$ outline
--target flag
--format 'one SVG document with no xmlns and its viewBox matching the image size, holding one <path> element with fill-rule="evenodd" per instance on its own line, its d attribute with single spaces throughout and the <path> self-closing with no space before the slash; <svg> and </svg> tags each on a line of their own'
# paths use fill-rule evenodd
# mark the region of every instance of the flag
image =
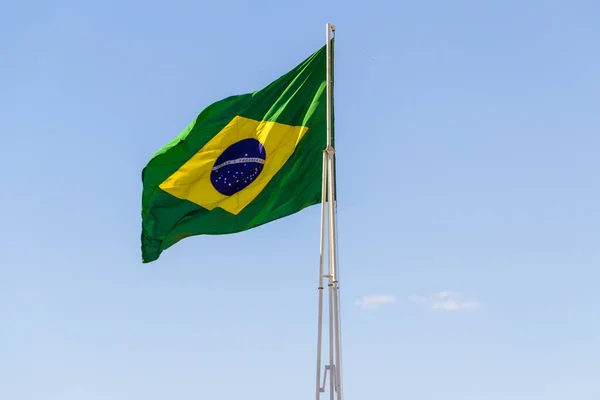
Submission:
<svg viewBox="0 0 600 400">
<path fill-rule="evenodd" d="M 207 234 L 214 235 L 241 232 L 290 215 L 321 201 L 322 169 L 322 153 L 326 146 L 326 46 L 325 45 L 293 69 L 263 88 L 254 92 L 225 98 L 208 106 L 174 139 L 154 154 L 142 172 L 143 189 L 142 198 L 142 261 L 146 263 L 157 260 L 162 252 L 186 237 Z"/>
</svg>

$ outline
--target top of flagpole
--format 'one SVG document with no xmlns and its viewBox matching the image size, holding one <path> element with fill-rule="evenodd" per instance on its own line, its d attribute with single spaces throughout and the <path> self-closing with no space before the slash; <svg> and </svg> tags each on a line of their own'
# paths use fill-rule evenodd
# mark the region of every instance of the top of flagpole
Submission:
<svg viewBox="0 0 600 400">
<path fill-rule="evenodd" d="M 327 119 L 327 148 L 326 150 L 330 152 L 333 151 L 332 146 L 332 74 L 332 65 L 331 61 L 332 55 L 330 46 L 332 34 L 335 35 L 335 25 L 327 23 L 326 26 L 326 54 L 327 52 L 326 61 L 326 87 L 326 97 Z"/>
</svg>

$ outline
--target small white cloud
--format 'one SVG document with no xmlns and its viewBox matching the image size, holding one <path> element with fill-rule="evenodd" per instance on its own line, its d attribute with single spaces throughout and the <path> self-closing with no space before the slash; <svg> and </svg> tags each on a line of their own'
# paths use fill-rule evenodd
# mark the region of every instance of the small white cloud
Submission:
<svg viewBox="0 0 600 400">
<path fill-rule="evenodd" d="M 425 304 L 434 309 L 439 309 L 447 311 L 456 311 L 466 309 L 477 309 L 481 304 L 476 298 L 465 299 L 461 293 L 445 291 L 433 295 L 427 296 L 418 296 L 414 295 L 409 297 L 409 300 L 418 303 Z"/>
<path fill-rule="evenodd" d="M 380 307 L 381 305 L 395 303 L 397 299 L 395 296 L 387 294 L 380 294 L 376 295 L 363 296 L 355 301 L 355 305 L 359 306 L 362 309 L 371 309 Z"/>
</svg>

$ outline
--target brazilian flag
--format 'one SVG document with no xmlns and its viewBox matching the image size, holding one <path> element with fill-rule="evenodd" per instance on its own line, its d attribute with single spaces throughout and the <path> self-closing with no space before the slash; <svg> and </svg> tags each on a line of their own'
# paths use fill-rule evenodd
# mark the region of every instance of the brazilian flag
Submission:
<svg viewBox="0 0 600 400">
<path fill-rule="evenodd" d="M 322 169 L 322 153 L 326 146 L 326 45 L 290 71 L 259 91 L 226 98 L 209 105 L 187 127 L 182 133 L 157 152 L 143 169 L 142 220 L 142 261 L 146 263 L 157 260 L 163 251 L 186 237 L 205 234 L 227 234 L 239 232 L 288 216 L 321 201 Z"/>
</svg>

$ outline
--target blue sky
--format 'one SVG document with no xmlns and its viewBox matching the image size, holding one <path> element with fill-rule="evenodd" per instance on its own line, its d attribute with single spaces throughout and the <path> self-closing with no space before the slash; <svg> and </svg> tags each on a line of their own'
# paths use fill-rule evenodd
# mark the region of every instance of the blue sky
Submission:
<svg viewBox="0 0 600 400">
<path fill-rule="evenodd" d="M 477 400 L 591 400 L 600 398 L 600 291 L 600 154 L 600 57 L 598 51 L 600 4 L 596 1 L 340 1 L 266 2 L 234 1 L 57 1 L 7 0 L 0 5 L 0 177 L 0 398 L 9 400 L 256 399 L 304 399 L 313 396 L 315 366 L 319 207 L 238 235 L 188 238 L 164 253 L 159 261 L 143 266 L 139 257 L 141 170 L 151 155 L 176 135 L 207 105 L 223 97 L 262 88 L 324 44 L 325 22 L 336 23 L 336 119 L 339 196 L 339 239 L 346 399 Z"/>
</svg>

